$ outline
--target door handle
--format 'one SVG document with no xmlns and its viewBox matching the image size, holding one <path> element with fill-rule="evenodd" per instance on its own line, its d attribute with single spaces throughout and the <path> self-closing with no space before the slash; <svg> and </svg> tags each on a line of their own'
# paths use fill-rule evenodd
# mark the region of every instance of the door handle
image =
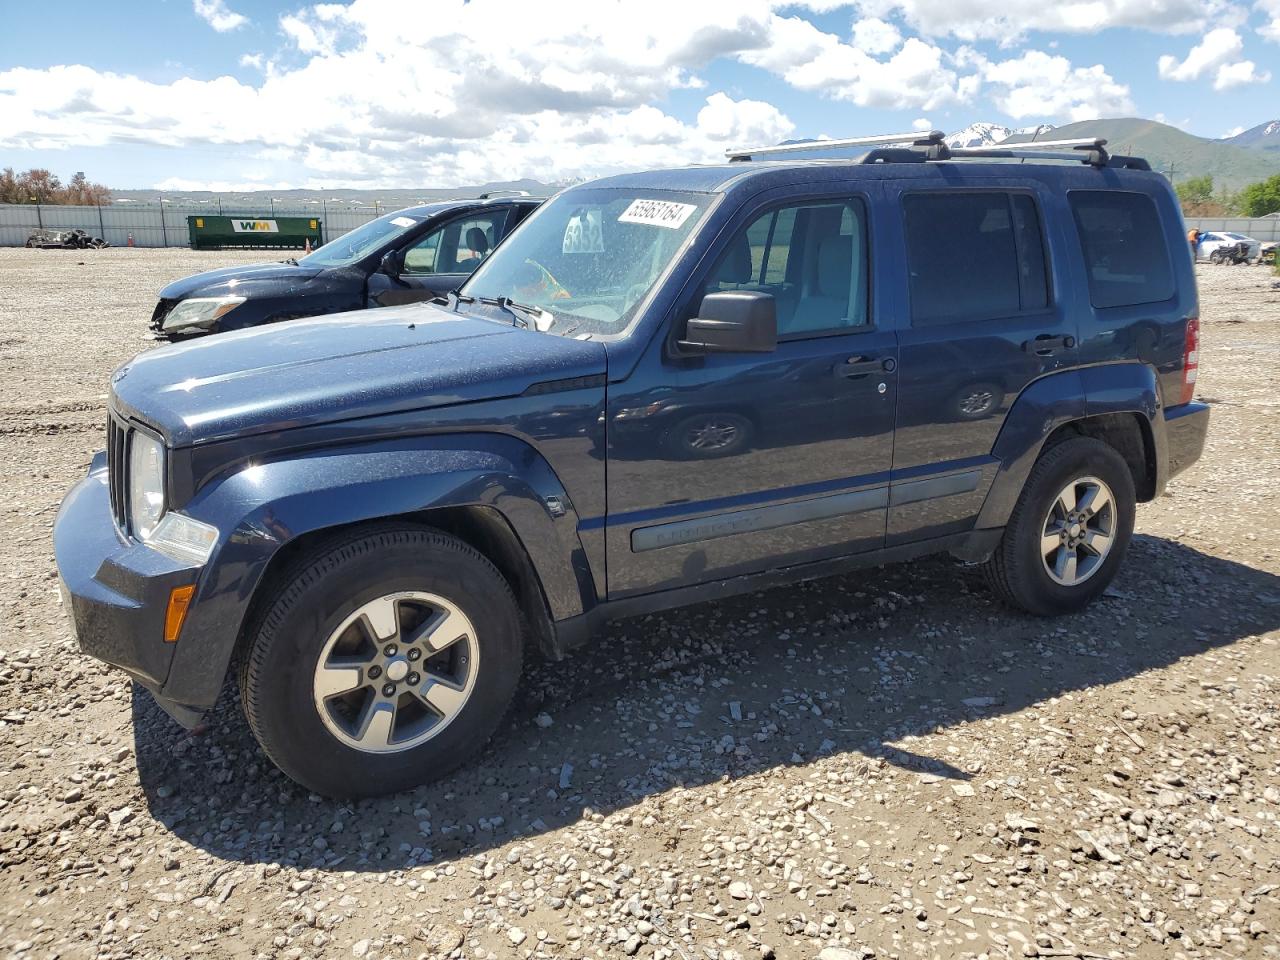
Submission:
<svg viewBox="0 0 1280 960">
<path fill-rule="evenodd" d="M 1075 338 L 1069 335 L 1059 336 L 1048 334 L 1042 334 L 1031 340 L 1024 341 L 1022 347 L 1025 352 L 1032 353 L 1038 356 L 1046 357 L 1058 354 L 1075 346 Z"/>
<path fill-rule="evenodd" d="M 893 358 L 875 359 L 859 356 L 855 356 L 844 362 L 836 364 L 833 372 L 838 376 L 846 378 L 859 378 L 867 376 L 875 371 L 891 372 L 896 368 L 896 362 Z"/>
</svg>

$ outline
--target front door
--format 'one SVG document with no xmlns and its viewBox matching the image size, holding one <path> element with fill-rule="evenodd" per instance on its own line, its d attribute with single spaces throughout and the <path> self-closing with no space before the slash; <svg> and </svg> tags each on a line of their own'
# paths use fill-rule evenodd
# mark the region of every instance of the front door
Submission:
<svg viewBox="0 0 1280 960">
<path fill-rule="evenodd" d="M 870 194 L 863 188 L 838 195 L 757 201 L 730 223 L 717 242 L 719 252 L 695 277 L 667 339 L 658 338 L 627 381 L 610 385 L 607 412 L 608 462 L 607 576 L 610 597 L 651 592 L 878 548 L 884 541 L 896 393 L 894 331 L 878 326 L 877 291 Z M 726 290 L 755 290 L 771 294 L 777 303 L 779 343 L 772 353 L 682 357 L 672 346 L 688 317 L 695 316 L 703 294 Z"/>
<path fill-rule="evenodd" d="M 429 300 L 459 287 L 483 260 L 503 236 L 509 207 L 484 207 L 433 228 L 403 251 L 404 265 L 398 281 L 378 271 L 371 275 L 369 281 L 370 306 L 389 306 Z"/>
</svg>

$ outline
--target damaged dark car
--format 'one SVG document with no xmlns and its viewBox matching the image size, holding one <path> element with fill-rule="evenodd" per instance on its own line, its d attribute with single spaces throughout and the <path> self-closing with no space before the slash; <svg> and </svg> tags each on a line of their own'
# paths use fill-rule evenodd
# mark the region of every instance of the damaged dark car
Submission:
<svg viewBox="0 0 1280 960">
<path fill-rule="evenodd" d="M 236 266 L 204 272 L 172 283 L 162 289 L 150 323 L 153 334 L 162 340 L 181 340 L 287 320 L 372 307 L 399 305 L 432 299 L 458 287 L 509 232 L 543 201 L 525 196 L 482 197 L 477 199 L 441 201 L 389 213 L 339 237 L 300 259 Z"/>
</svg>

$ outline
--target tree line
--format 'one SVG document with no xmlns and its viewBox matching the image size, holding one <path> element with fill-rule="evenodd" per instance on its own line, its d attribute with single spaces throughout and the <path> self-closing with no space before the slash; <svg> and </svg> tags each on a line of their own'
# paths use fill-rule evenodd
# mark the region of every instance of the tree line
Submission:
<svg viewBox="0 0 1280 960">
<path fill-rule="evenodd" d="M 76 172 L 67 183 L 63 184 L 58 176 L 47 169 L 35 168 L 17 174 L 10 166 L 0 170 L 0 203 L 20 204 L 93 205 L 111 201 L 111 190 L 104 185 L 89 181 L 83 172 Z"/>
<path fill-rule="evenodd" d="M 1224 189 L 1215 193 L 1213 176 L 1207 175 L 1190 178 L 1176 185 L 1175 189 L 1181 203 L 1184 215 L 1200 217 L 1260 217 L 1280 211 L 1280 173 L 1266 180 L 1248 185 L 1235 194 Z"/>
</svg>

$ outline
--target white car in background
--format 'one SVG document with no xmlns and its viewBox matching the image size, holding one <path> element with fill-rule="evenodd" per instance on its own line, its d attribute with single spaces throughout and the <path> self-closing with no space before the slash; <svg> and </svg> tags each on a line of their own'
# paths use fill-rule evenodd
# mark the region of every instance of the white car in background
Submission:
<svg viewBox="0 0 1280 960">
<path fill-rule="evenodd" d="M 1197 250 L 1197 260 L 1207 260 L 1218 263 L 1226 258 L 1228 262 L 1238 262 L 1242 259 L 1251 262 L 1257 262 L 1261 256 L 1261 242 L 1248 236 L 1232 232 L 1213 231 L 1200 234 Z M 1242 249 L 1243 257 L 1232 251 L 1241 244 L 1245 244 Z"/>
</svg>

